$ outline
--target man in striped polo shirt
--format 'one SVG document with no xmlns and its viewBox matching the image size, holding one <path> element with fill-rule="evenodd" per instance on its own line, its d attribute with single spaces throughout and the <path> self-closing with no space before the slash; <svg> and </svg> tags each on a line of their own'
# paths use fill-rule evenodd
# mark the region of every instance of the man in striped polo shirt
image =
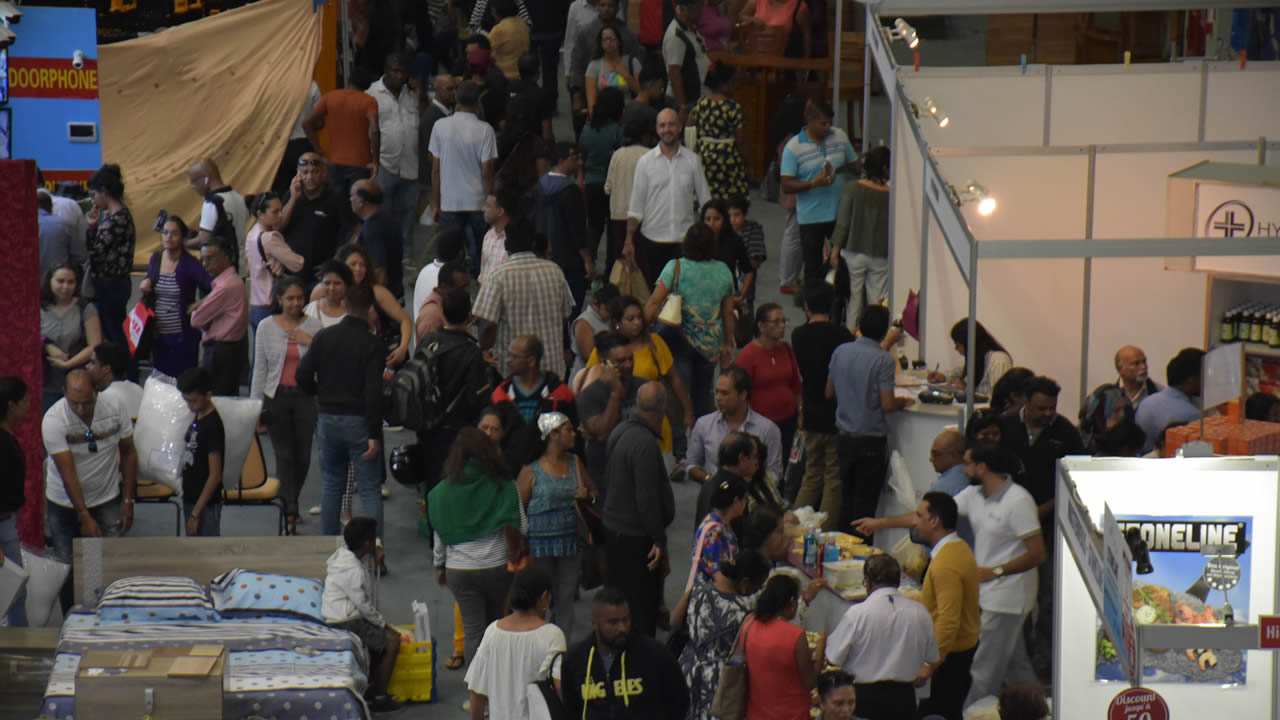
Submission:
<svg viewBox="0 0 1280 720">
<path fill-rule="evenodd" d="M 786 143 L 783 151 L 780 170 L 782 191 L 798 195 L 796 207 L 804 260 L 806 287 L 823 281 L 826 268 L 823 259 L 824 245 L 832 235 L 844 178 L 837 170 L 855 160 L 856 156 L 845 131 L 832 126 L 833 110 L 826 102 L 811 102 L 806 109 L 806 126 Z"/>
</svg>

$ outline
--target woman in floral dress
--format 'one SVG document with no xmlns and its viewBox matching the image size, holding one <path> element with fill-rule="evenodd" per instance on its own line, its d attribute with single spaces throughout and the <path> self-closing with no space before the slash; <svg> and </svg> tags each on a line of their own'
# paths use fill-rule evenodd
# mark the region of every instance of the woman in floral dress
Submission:
<svg viewBox="0 0 1280 720">
<path fill-rule="evenodd" d="M 688 719 L 693 720 L 712 720 L 711 708 L 718 685 L 721 669 L 731 653 L 743 621 L 753 608 L 750 597 L 762 587 L 770 572 L 770 565 L 757 550 L 745 550 L 733 561 L 721 563 L 712 581 L 698 585 L 692 593 L 686 618 L 690 638 L 680 655 L 679 662 L 689 688 L 690 701 Z"/>
<path fill-rule="evenodd" d="M 695 103 L 689 114 L 688 124 L 697 128 L 697 149 L 712 198 L 727 200 L 747 194 L 748 185 L 742 151 L 745 142 L 744 129 L 745 116 L 740 105 L 728 97 L 735 70 L 731 66 L 717 64 L 708 71 L 705 81 L 707 93 Z"/>
</svg>

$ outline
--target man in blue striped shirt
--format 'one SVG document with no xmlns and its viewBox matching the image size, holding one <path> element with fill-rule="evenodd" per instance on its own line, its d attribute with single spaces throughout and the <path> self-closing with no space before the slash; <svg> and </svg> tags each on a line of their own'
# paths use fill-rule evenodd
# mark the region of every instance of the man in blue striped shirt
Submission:
<svg viewBox="0 0 1280 720">
<path fill-rule="evenodd" d="M 833 233 L 840 196 L 845 178 L 835 170 L 854 161 L 856 156 L 845 132 L 832 126 L 833 110 L 826 102 L 811 102 L 806 109 L 806 126 L 786 143 L 783 151 L 780 170 L 782 191 L 798 195 L 796 207 L 802 246 L 807 286 L 823 282 L 826 267 L 823 258 L 824 245 Z"/>
</svg>

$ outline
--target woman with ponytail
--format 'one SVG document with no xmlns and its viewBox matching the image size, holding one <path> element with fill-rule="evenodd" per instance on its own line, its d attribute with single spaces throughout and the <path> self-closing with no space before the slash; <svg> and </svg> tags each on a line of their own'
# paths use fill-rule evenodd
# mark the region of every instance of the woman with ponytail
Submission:
<svg viewBox="0 0 1280 720">
<path fill-rule="evenodd" d="M 770 578 L 756 600 L 756 609 L 750 629 L 741 640 L 749 669 L 746 720 L 804 720 L 809 717 L 810 691 L 816 687 L 819 664 L 815 657 L 821 658 L 825 643 L 820 643 L 816 651 L 811 652 L 803 629 L 791 622 L 796 616 L 800 600 L 800 585 L 790 575 L 778 574 Z"/>
</svg>

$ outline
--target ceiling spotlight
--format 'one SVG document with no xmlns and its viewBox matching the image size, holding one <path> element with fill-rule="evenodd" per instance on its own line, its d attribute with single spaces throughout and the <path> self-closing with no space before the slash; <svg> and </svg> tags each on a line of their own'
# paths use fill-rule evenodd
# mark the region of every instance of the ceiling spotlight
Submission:
<svg viewBox="0 0 1280 720">
<path fill-rule="evenodd" d="M 986 189 L 974 180 L 969 180 L 960 189 L 952 188 L 957 203 L 976 202 L 978 213 L 983 216 L 989 216 L 995 211 L 997 204 L 995 199 L 988 193 Z"/>
<path fill-rule="evenodd" d="M 948 115 L 940 110 L 936 104 L 929 96 L 923 99 L 923 112 L 936 121 L 940 128 L 948 128 L 950 120 Z"/>
<path fill-rule="evenodd" d="M 890 33 L 891 38 L 901 40 L 911 49 L 917 48 L 919 44 L 919 39 L 917 31 L 902 18 L 898 18 L 894 22 L 893 28 Z"/>
</svg>

